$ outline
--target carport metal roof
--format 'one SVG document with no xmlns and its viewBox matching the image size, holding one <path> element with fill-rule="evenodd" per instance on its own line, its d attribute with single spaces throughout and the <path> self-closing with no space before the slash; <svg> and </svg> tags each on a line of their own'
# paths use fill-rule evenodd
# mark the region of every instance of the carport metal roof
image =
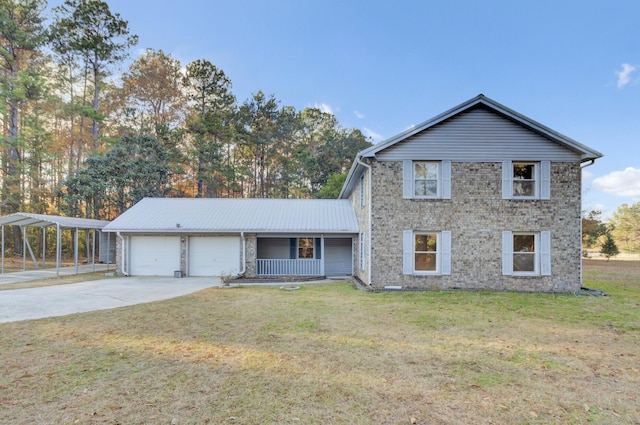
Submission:
<svg viewBox="0 0 640 425">
<path fill-rule="evenodd" d="M 24 229 L 29 226 L 38 227 L 45 229 L 50 226 L 56 226 L 57 231 L 56 240 L 56 272 L 58 273 L 60 267 L 61 257 L 61 242 L 60 229 L 75 229 L 74 251 L 76 271 L 78 270 L 78 234 L 77 230 L 81 229 L 86 231 L 91 230 L 101 230 L 109 224 L 109 221 L 48 215 L 19 212 L 0 217 L 0 225 L 2 229 L 2 239 L 1 243 L 2 255 L 2 264 L 1 271 L 4 275 L 5 257 L 5 226 L 20 226 L 23 230 L 23 270 L 26 270 L 26 248 L 30 251 L 32 257 L 37 268 L 37 262 L 25 235 L 26 233 Z M 93 261 L 95 265 L 95 231 L 93 237 Z M 44 262 L 44 243 L 43 245 L 43 264 Z"/>
<path fill-rule="evenodd" d="M 25 226 L 46 227 L 56 225 L 58 225 L 62 228 L 95 229 L 102 229 L 111 222 L 108 221 L 68 217 L 17 212 L 6 216 L 0 217 L 0 225 L 10 225 Z"/>
</svg>

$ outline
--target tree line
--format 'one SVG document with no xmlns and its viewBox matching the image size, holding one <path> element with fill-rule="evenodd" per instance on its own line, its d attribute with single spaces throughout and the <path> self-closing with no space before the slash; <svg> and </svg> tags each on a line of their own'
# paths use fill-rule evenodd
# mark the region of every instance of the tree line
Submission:
<svg viewBox="0 0 640 425">
<path fill-rule="evenodd" d="M 301 198 L 335 197 L 356 153 L 371 144 L 359 130 L 342 127 L 334 116 L 314 108 L 298 110 L 291 106 L 282 106 L 276 97 L 259 91 L 240 103 L 233 93 L 231 79 L 208 59 L 199 59 L 185 65 L 161 50 L 147 49 L 138 57 L 127 63 L 132 48 L 137 45 L 138 37 L 131 33 L 128 22 L 101 0 L 68 0 L 46 13 L 46 0 L 0 0 L 0 91 L 3 101 L 0 109 L 3 125 L 1 142 L 0 211 L 2 215 L 20 211 L 112 220 L 144 196 Z"/>
</svg>

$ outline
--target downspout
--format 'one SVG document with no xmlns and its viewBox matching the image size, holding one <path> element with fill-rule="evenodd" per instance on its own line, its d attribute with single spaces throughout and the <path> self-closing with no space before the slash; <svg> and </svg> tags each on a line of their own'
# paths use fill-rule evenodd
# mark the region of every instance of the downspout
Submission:
<svg viewBox="0 0 640 425">
<path fill-rule="evenodd" d="M 371 233 L 372 227 L 372 179 L 371 166 L 361 161 L 359 156 L 356 157 L 356 162 L 366 168 L 368 172 L 368 197 L 367 201 L 368 207 L 368 220 L 367 243 L 367 283 L 370 287 L 372 284 L 371 278 L 372 274 L 372 268 L 371 255 L 372 249 L 371 245 L 372 237 Z"/>
<path fill-rule="evenodd" d="M 580 255 L 580 283 L 582 286 L 583 278 L 582 255 L 583 254 L 582 250 L 582 246 L 581 244 Z M 580 165 L 581 170 L 590 166 L 594 164 L 595 162 L 595 158 L 590 160 L 590 162 L 585 165 Z M 583 236 L 582 223 L 580 220 L 580 227 L 579 225 L 580 231 L 580 241 L 583 241 Z"/>
<path fill-rule="evenodd" d="M 241 276 L 245 274 L 246 270 L 246 243 L 244 235 L 244 231 L 240 233 L 242 244 L 242 257 L 241 270 L 238 274 L 238 276 Z"/>
<path fill-rule="evenodd" d="M 126 245 L 125 238 L 121 235 L 120 231 L 116 232 L 117 237 L 121 240 L 121 261 L 122 267 L 121 271 L 123 275 L 128 276 L 129 276 L 125 268 L 125 257 Z"/>
</svg>

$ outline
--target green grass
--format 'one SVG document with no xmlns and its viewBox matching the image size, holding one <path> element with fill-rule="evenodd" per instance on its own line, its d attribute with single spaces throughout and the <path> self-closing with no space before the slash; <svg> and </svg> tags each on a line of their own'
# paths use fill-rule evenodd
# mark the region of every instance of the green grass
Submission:
<svg viewBox="0 0 640 425">
<path fill-rule="evenodd" d="M 606 290 L 610 297 L 478 292 L 366 293 L 347 283 L 302 286 L 298 291 L 286 291 L 273 287 L 248 287 L 232 289 L 211 289 L 176 299 L 106 311 L 0 325 L 0 423 L 23 424 L 392 424 L 640 424 L 640 264 L 594 264 L 585 273 L 585 286 Z"/>
</svg>

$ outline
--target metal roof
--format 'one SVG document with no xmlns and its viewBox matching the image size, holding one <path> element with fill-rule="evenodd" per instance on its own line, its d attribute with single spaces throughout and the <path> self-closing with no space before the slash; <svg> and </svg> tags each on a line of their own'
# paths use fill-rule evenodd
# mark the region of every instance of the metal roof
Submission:
<svg viewBox="0 0 640 425">
<path fill-rule="evenodd" d="M 255 233 L 358 233 L 357 222 L 350 201 L 333 199 L 327 200 L 292 199 L 204 198 L 144 198 L 109 224 L 103 230 L 108 232 L 145 233 L 183 233 L 187 232 L 224 233 L 250 232 Z"/>
<path fill-rule="evenodd" d="M 103 228 L 110 223 L 108 221 L 68 217 L 18 212 L 8 215 L 0 217 L 0 225 L 32 226 L 39 227 L 44 227 L 58 225 L 63 228 L 99 229 Z"/>
</svg>

